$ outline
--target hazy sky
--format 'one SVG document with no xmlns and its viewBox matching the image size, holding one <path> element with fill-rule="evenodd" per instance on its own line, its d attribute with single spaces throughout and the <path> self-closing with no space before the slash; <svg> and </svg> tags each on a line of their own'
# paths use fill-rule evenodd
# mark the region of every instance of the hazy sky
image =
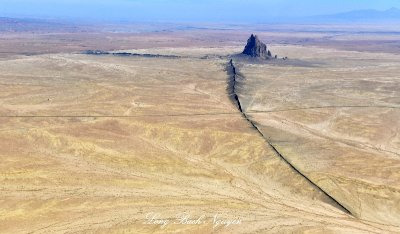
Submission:
<svg viewBox="0 0 400 234">
<path fill-rule="evenodd" d="M 128 20 L 133 21 L 191 21 L 214 22 L 259 22 L 268 21 L 275 18 L 328 14 L 346 11 L 364 9 L 377 9 L 382 10 L 394 7 L 400 8 L 400 0 L 0 0 L 0 16 L 47 18 L 80 19 L 112 21 Z"/>
</svg>

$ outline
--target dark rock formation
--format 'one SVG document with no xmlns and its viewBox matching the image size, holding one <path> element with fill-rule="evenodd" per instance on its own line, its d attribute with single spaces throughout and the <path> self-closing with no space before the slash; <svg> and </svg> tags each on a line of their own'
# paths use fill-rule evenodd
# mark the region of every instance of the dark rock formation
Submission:
<svg viewBox="0 0 400 234">
<path fill-rule="evenodd" d="M 99 50 L 85 50 L 87 51 L 83 51 L 82 54 L 91 55 L 110 55 L 124 57 L 139 57 L 158 58 L 182 58 L 181 56 L 171 55 L 152 54 L 143 54 L 124 52 L 110 52 Z"/>
<path fill-rule="evenodd" d="M 111 53 L 105 51 L 99 50 L 87 50 L 83 52 L 83 54 L 92 55 L 107 55 Z"/>
<path fill-rule="evenodd" d="M 267 45 L 260 41 L 258 37 L 257 36 L 252 34 L 249 39 L 248 38 L 247 44 L 242 54 L 247 55 L 252 57 L 257 58 L 267 59 L 272 57 L 272 56 L 271 52 L 267 49 Z"/>
</svg>

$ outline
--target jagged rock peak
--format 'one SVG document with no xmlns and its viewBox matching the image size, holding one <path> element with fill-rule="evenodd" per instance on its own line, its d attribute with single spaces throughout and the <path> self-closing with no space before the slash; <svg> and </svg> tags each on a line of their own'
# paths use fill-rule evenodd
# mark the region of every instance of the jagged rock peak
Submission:
<svg viewBox="0 0 400 234">
<path fill-rule="evenodd" d="M 271 52 L 267 49 L 267 45 L 260 41 L 257 35 L 252 34 L 249 39 L 248 38 L 247 44 L 242 54 L 247 55 L 253 57 L 260 58 L 264 58 L 264 59 L 272 57 L 272 56 Z"/>
</svg>

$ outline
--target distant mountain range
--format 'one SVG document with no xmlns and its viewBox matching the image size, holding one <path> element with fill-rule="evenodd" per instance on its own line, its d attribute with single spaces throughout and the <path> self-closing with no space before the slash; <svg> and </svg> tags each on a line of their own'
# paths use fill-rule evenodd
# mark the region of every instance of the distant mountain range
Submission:
<svg viewBox="0 0 400 234">
<path fill-rule="evenodd" d="M 321 15 L 306 17 L 280 17 L 272 19 L 267 19 L 263 22 L 259 23 L 298 23 L 302 24 L 337 23 L 352 23 L 356 24 L 369 23 L 400 23 L 400 9 L 396 8 L 392 8 L 384 11 L 374 10 L 360 10 L 341 13 L 328 15 Z M 81 22 L 77 20 L 69 22 L 55 19 L 40 19 L 18 18 L 14 18 L 0 17 L 0 32 L 15 32 L 38 31 L 52 32 L 57 31 L 64 31 L 68 32 L 75 31 L 90 31 L 92 27 L 97 24 L 94 23 Z M 182 29 L 183 28 L 176 25 L 185 25 L 185 23 L 179 24 L 171 24 L 173 25 L 166 28 L 170 30 Z M 108 22 L 113 24 L 106 29 L 112 31 L 117 29 L 115 28 L 121 23 L 115 22 Z M 148 24 L 155 30 L 161 25 L 159 24 Z"/>
<path fill-rule="evenodd" d="M 0 18 L 0 22 L 3 26 L 6 25 L 10 25 L 27 24 L 54 24 L 56 23 L 48 20 L 40 19 L 21 18 L 0 17 Z"/>
<path fill-rule="evenodd" d="M 15 32 L 38 31 L 44 31 L 48 32 L 61 31 L 75 31 L 79 28 L 73 24 L 64 23 L 54 20 L 35 19 L 23 18 L 18 18 L 0 17 L 0 32 Z"/>
<path fill-rule="evenodd" d="M 359 23 L 366 22 L 364 23 L 383 22 L 400 22 L 400 9 L 396 8 L 392 8 L 384 11 L 372 10 L 360 10 L 341 13 L 329 15 L 320 15 L 306 18 L 307 21 L 324 22 L 354 22 Z"/>
</svg>

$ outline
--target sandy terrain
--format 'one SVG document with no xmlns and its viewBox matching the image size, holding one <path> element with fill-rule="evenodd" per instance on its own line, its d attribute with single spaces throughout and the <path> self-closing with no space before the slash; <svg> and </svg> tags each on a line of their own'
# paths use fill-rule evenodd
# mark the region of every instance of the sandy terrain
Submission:
<svg viewBox="0 0 400 234">
<path fill-rule="evenodd" d="M 0 85 L 0 183 L 0 231 L 6 233 L 399 233 L 399 137 L 398 58 L 397 54 L 339 51 L 328 43 L 321 47 L 290 45 L 299 43 L 298 38 L 323 38 L 320 33 L 298 34 L 275 32 L 273 52 L 290 58 L 288 63 L 279 65 L 236 63 L 245 80 L 240 80 L 238 93 L 245 109 L 267 137 L 263 138 L 242 115 L 228 96 L 228 55 L 240 52 L 242 46 L 237 46 L 248 33 L 204 32 L 153 35 L 109 34 L 71 34 L 62 41 L 60 35 L 45 35 L 1 34 Z M 109 55 L 100 56 L 75 54 L 83 49 L 98 49 L 183 56 L 179 58 L 120 57 Z M 271 142 L 293 165 L 310 179 L 312 183 L 287 164 L 266 142 Z M 343 205 L 351 214 L 324 193 L 321 189 Z M 230 226 L 222 225 L 221 221 L 234 221 Z M 183 214 L 189 215 L 188 219 L 176 220 Z M 366 50 L 373 51 L 378 48 L 367 46 Z M 227 45 L 228 35 L 234 39 Z"/>
<path fill-rule="evenodd" d="M 332 50 L 289 46 L 290 47 L 276 47 L 276 50 L 300 60 L 307 65 L 291 66 L 289 62 L 279 65 L 243 65 L 239 69 L 246 78 L 240 81 L 240 95 L 244 109 L 259 126 L 270 142 L 297 168 L 345 207 L 355 216 L 373 221 L 396 225 L 400 225 L 400 120 L 399 73 L 400 57 L 396 55 L 377 53 L 363 53 Z"/>
</svg>

